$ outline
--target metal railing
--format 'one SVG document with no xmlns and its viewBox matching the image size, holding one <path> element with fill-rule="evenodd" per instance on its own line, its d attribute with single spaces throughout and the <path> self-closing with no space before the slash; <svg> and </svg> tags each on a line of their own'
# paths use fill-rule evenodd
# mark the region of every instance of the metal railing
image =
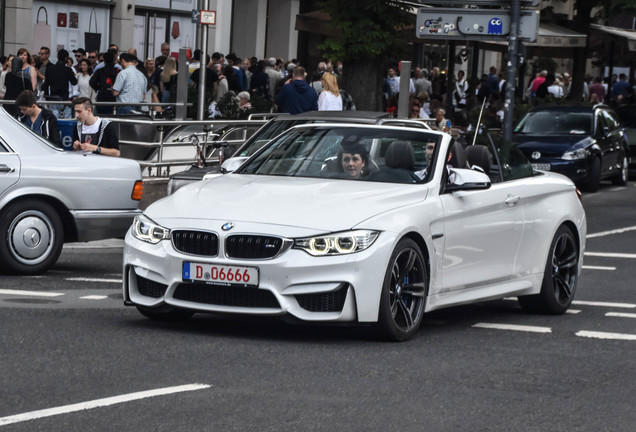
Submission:
<svg viewBox="0 0 636 432">
<path fill-rule="evenodd" d="M 138 114 L 145 114 L 154 119 L 160 112 L 154 110 L 153 107 L 159 107 L 164 108 L 182 106 L 188 107 L 193 106 L 193 103 L 181 103 L 177 102 L 161 103 L 146 103 L 148 102 L 141 103 L 119 102 L 98 102 L 96 101 L 91 103 L 97 107 L 103 106 L 112 107 L 112 115 L 117 115 L 117 107 L 126 107 L 131 106 L 143 108 L 148 107 L 148 111 L 140 109 Z M 73 101 L 62 101 L 38 100 L 36 103 L 41 106 L 46 107 L 53 105 L 73 106 Z M 15 104 L 15 100 L 6 100 L 0 99 L 0 106 L 6 104 L 8 105 Z M 61 120 L 73 120 L 74 116 L 70 118 L 61 118 Z"/>
<path fill-rule="evenodd" d="M 119 125 L 120 146 L 129 146 L 132 150 L 128 152 L 137 160 L 144 171 L 144 176 L 155 177 L 169 177 L 171 168 L 189 166 L 196 162 L 196 143 L 192 141 L 194 137 L 203 142 L 201 149 L 207 157 L 210 153 L 210 147 L 222 140 L 226 146 L 238 146 L 247 140 L 249 130 L 256 131 L 277 113 L 258 113 L 250 115 L 247 120 L 216 120 L 210 119 L 200 120 L 157 119 L 154 110 L 136 113 L 135 114 L 149 117 L 140 118 L 133 115 L 117 116 L 116 109 L 122 106 L 147 107 L 162 106 L 176 107 L 180 103 L 137 103 L 115 102 L 93 102 L 93 106 L 113 106 L 113 117 L 108 117 L 109 120 Z M 200 131 L 185 133 L 187 140 L 181 139 L 165 140 L 171 133 L 183 126 L 201 126 Z M 178 158 L 165 159 L 165 150 L 169 148 L 182 148 L 187 155 L 189 149 L 193 154 Z M 37 101 L 38 105 L 42 106 L 57 105 L 65 105 L 72 106 L 72 101 Z M 243 134 L 238 138 L 229 139 L 225 138 L 230 136 L 243 129 Z M 15 104 L 14 100 L 0 100 L 0 107 L 4 104 Z M 207 161 L 211 163 L 219 163 L 218 155 Z M 133 135 L 140 135 L 136 129 L 142 129 L 142 138 Z M 127 129 L 128 133 L 122 133 L 123 128 Z M 191 106 L 191 102 L 180 105 Z M 154 133 L 147 132 L 154 128 Z M 72 118 L 59 120 L 75 120 Z M 139 156 L 144 152 L 146 156 Z M 144 149 L 148 152 L 139 151 Z M 156 148 L 156 152 L 151 151 Z"/>
<path fill-rule="evenodd" d="M 111 118 L 110 120 L 120 125 L 124 125 L 152 127 L 156 128 L 155 140 L 150 141 L 143 139 L 127 139 L 120 134 L 119 144 L 136 148 L 157 149 L 149 159 L 137 159 L 147 176 L 162 177 L 170 175 L 170 168 L 181 166 L 189 166 L 196 162 L 197 144 L 202 144 L 201 150 L 208 158 L 211 152 L 210 147 L 223 141 L 223 147 L 240 145 L 248 139 L 250 129 L 254 132 L 269 120 L 264 119 L 259 120 L 172 120 Z M 165 140 L 179 128 L 185 126 L 201 126 L 201 132 L 185 131 L 180 135 L 175 136 L 169 141 Z M 167 148 L 179 148 L 186 149 L 184 157 L 167 158 L 165 154 Z M 208 160 L 209 163 L 219 163 L 219 155 Z M 243 132 L 236 138 L 226 138 L 238 132 Z M 193 154 L 187 154 L 189 149 Z"/>
</svg>

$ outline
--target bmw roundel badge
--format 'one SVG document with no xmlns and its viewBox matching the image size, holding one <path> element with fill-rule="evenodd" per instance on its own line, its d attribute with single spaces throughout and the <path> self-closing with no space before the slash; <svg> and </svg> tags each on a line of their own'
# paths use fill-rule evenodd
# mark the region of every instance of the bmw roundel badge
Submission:
<svg viewBox="0 0 636 432">
<path fill-rule="evenodd" d="M 227 231 L 231 230 L 234 226 L 234 224 L 230 222 L 227 222 L 222 226 L 222 230 Z"/>
<path fill-rule="evenodd" d="M 537 160 L 541 157 L 541 153 L 538 151 L 536 151 L 531 154 L 532 159 Z"/>
</svg>

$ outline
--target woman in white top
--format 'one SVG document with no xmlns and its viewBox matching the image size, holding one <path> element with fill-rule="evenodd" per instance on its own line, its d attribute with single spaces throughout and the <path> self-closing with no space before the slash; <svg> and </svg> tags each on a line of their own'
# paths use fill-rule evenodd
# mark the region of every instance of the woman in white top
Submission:
<svg viewBox="0 0 636 432">
<path fill-rule="evenodd" d="M 318 97 L 318 110 L 323 111 L 331 110 L 342 111 L 343 107 L 342 100 L 340 96 L 339 90 L 336 77 L 334 74 L 326 72 L 322 75 L 321 81 L 323 86 L 323 90 Z"/>
<path fill-rule="evenodd" d="M 89 84 L 90 78 L 92 77 L 90 63 L 88 59 L 83 59 L 78 62 L 79 71 L 76 76 L 78 81 L 77 88 L 77 96 L 82 97 L 87 97 L 94 103 L 96 95 L 95 91 Z"/>
</svg>

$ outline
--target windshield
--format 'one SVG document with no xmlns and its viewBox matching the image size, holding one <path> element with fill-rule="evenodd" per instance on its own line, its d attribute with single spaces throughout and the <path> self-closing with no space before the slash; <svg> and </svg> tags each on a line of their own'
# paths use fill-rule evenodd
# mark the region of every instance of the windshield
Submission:
<svg viewBox="0 0 636 432">
<path fill-rule="evenodd" d="M 409 130 L 356 127 L 342 127 L 326 126 L 292 130 L 280 136 L 241 168 L 239 173 L 296 177 L 322 177 L 349 180 L 363 180 L 405 183 L 414 183 L 426 180 L 432 176 L 427 170 L 427 160 L 432 160 L 433 153 L 442 136 L 438 134 Z"/>
<path fill-rule="evenodd" d="M 592 113 L 588 112 L 541 111 L 540 111 L 538 112 L 531 112 L 526 115 L 515 129 L 515 133 L 525 134 L 558 135 L 568 134 L 579 135 L 588 135 L 592 133 L 592 128 L 593 120 Z"/>
</svg>

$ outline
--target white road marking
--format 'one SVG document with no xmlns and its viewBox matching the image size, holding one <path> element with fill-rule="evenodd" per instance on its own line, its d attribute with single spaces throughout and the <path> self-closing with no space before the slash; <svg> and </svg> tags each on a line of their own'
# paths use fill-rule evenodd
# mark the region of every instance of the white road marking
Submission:
<svg viewBox="0 0 636 432">
<path fill-rule="evenodd" d="M 122 279 L 116 279 L 94 278 L 89 278 L 77 277 L 75 278 L 66 278 L 65 280 L 69 281 L 90 282 L 112 283 L 122 283 Z"/>
<path fill-rule="evenodd" d="M 636 259 L 636 254 L 617 253 L 595 252 L 585 252 L 584 254 L 585 256 L 598 257 L 613 258 L 617 258 Z"/>
<path fill-rule="evenodd" d="M 587 301 L 581 301 L 573 300 L 572 304 L 580 305 L 593 306 L 609 307 L 620 308 L 636 308 L 636 304 L 622 303 L 603 302 Z"/>
<path fill-rule="evenodd" d="M 612 271 L 616 270 L 616 267 L 608 266 L 589 266 L 583 265 L 582 267 L 583 269 L 592 270 L 603 270 Z"/>
<path fill-rule="evenodd" d="M 581 310 L 571 309 L 566 310 L 566 313 L 569 314 L 577 314 L 581 312 Z"/>
<path fill-rule="evenodd" d="M 636 314 L 628 313 L 613 312 L 609 312 L 605 314 L 605 316 L 612 317 L 631 318 L 636 318 Z"/>
<path fill-rule="evenodd" d="M 575 334 L 577 336 L 591 338 L 601 339 L 620 340 L 636 340 L 636 334 L 609 333 L 605 332 L 589 331 L 580 331 Z"/>
<path fill-rule="evenodd" d="M 485 323 L 477 323 L 471 327 L 491 329 L 508 330 L 529 332 L 544 333 L 551 333 L 551 328 L 547 327 L 532 326 L 518 325 L 507 324 Z"/>
<path fill-rule="evenodd" d="M 5 417 L 0 418 L 0 426 L 42 418 L 63 414 L 113 405 L 136 400 L 165 395 L 183 392 L 201 390 L 212 386 L 204 384 L 189 384 L 187 385 L 177 386 L 139 392 L 95 400 L 69 405 L 34 411 Z"/>
<path fill-rule="evenodd" d="M 14 290 L 0 289 L 0 294 L 11 295 L 25 295 L 29 296 L 50 297 L 55 297 L 65 295 L 64 293 L 46 292 L 32 291 L 18 290 Z"/>
<path fill-rule="evenodd" d="M 632 231 L 636 230 L 636 226 L 630 226 L 632 227 L 628 227 L 612 230 L 606 231 L 587 235 L 586 238 L 595 238 L 602 237 L 610 235 L 619 234 L 630 231 Z"/>
<path fill-rule="evenodd" d="M 91 295 L 87 296 L 80 297 L 80 299 L 95 300 L 101 300 L 109 298 L 107 297 L 109 296 L 97 295 Z"/>
</svg>

